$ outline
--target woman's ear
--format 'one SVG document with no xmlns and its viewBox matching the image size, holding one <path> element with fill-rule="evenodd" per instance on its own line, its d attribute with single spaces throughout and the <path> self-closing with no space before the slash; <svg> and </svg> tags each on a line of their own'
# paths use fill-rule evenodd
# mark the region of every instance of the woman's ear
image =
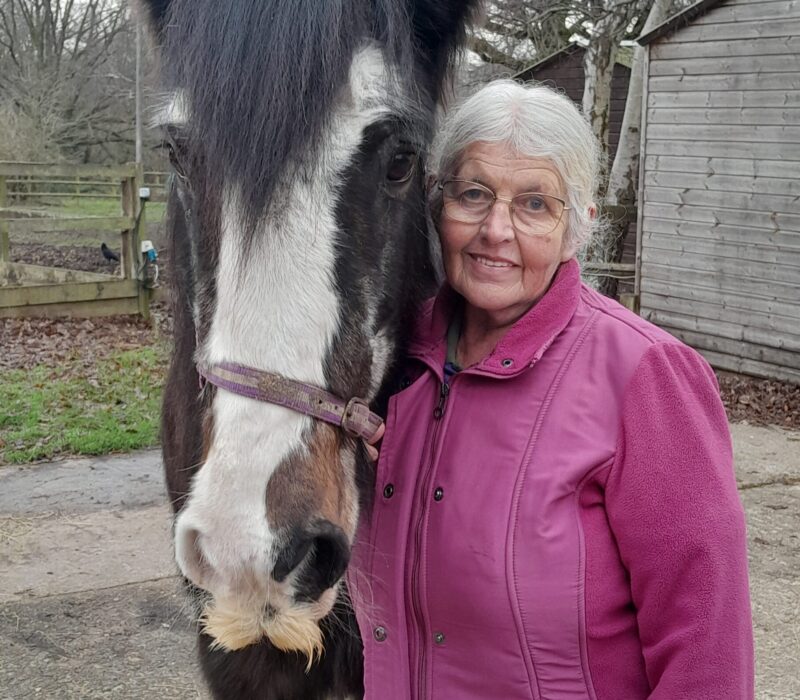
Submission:
<svg viewBox="0 0 800 700">
<path fill-rule="evenodd" d="M 592 202 L 588 208 L 588 212 L 591 220 L 593 221 L 597 219 L 598 213 L 598 209 L 596 203 Z"/>
<path fill-rule="evenodd" d="M 571 259 L 576 255 L 577 251 L 577 247 L 573 245 L 566 245 L 562 244 L 562 247 L 560 259 L 561 262 L 565 262 Z"/>
</svg>

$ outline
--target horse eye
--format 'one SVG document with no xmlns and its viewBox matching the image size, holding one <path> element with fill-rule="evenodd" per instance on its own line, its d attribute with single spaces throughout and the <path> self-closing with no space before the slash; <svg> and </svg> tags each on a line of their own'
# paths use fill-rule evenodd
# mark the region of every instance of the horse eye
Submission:
<svg viewBox="0 0 800 700">
<path fill-rule="evenodd" d="M 173 169 L 178 176 L 182 178 L 186 177 L 184 170 L 179 160 L 176 146 L 169 139 L 165 139 L 162 143 L 162 147 L 166 149 L 169 161 Z"/>
<path fill-rule="evenodd" d="M 175 149 L 173 145 L 170 141 L 164 141 L 162 144 L 162 148 L 164 148 L 167 152 L 168 157 L 170 162 L 174 164 L 176 157 Z"/>
<path fill-rule="evenodd" d="M 417 154 L 413 152 L 404 152 L 394 155 L 390 163 L 387 171 L 386 178 L 389 182 L 398 183 L 406 182 L 410 178 L 414 171 L 418 158 Z"/>
</svg>

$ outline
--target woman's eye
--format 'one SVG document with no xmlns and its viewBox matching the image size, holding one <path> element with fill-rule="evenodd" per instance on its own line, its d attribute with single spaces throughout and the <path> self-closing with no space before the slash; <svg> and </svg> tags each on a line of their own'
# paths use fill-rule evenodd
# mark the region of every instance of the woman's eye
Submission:
<svg viewBox="0 0 800 700">
<path fill-rule="evenodd" d="M 463 191 L 461 195 L 462 198 L 468 201 L 478 203 L 489 199 L 488 193 L 480 189 L 476 188 L 470 188 Z"/>
<path fill-rule="evenodd" d="M 543 197 L 535 195 L 528 195 L 522 199 L 522 206 L 527 210 L 531 212 L 538 212 L 547 208 L 547 204 Z"/>
<path fill-rule="evenodd" d="M 392 159 L 387 170 L 386 178 L 389 182 L 398 183 L 407 181 L 414 172 L 418 157 L 416 153 L 410 152 L 397 153 Z"/>
</svg>

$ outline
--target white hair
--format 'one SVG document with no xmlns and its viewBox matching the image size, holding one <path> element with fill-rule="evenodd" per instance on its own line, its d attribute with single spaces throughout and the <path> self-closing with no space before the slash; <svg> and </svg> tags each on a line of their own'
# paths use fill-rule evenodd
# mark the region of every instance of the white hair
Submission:
<svg viewBox="0 0 800 700">
<path fill-rule="evenodd" d="M 566 197 L 570 208 L 564 243 L 578 250 L 586 244 L 599 224 L 589 213 L 599 184 L 602 159 L 602 151 L 587 121 L 572 101 L 561 93 L 540 84 L 525 85 L 506 79 L 491 82 L 463 101 L 447 114 L 434 142 L 431 161 L 433 176 L 440 180 L 454 174 L 466 149 L 474 142 L 505 143 L 521 156 L 548 158 L 556 168 L 566 188 Z M 441 212 L 441 192 L 433 187 L 431 205 L 436 220 Z"/>
</svg>

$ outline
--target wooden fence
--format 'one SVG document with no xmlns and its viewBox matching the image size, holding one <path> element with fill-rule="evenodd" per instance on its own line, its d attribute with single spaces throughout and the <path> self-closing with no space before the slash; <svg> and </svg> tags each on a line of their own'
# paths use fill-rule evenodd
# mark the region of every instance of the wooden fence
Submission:
<svg viewBox="0 0 800 700">
<path fill-rule="evenodd" d="M 5 182 L 6 206 L 18 209 L 66 199 L 120 200 L 122 181 L 116 179 L 113 172 L 105 179 L 98 178 L 98 168 L 91 166 L 91 173 L 81 174 L 81 172 L 52 176 L 40 170 L 26 174 L 14 169 L 18 165 L 32 165 L 16 163 L 2 163 L 3 166 L 10 166 L 12 173 L 2 178 Z M 149 201 L 158 202 L 166 201 L 169 173 L 152 171 L 144 171 L 139 185 L 150 190 Z M 70 166 L 69 171 L 76 170 Z"/>
<path fill-rule="evenodd" d="M 145 228 L 145 203 L 140 198 L 140 188 L 146 180 L 142 168 L 134 164 L 115 166 L 87 166 L 0 162 L 0 317 L 41 316 L 97 316 L 123 314 L 149 315 L 150 290 L 142 277 L 143 267 L 140 246 L 141 235 Z M 22 233 L 84 231 L 114 231 L 120 238 L 120 274 L 116 275 L 10 262 L 10 237 Z M 120 201 L 120 214 L 112 216 L 51 216 L 31 206 L 36 201 L 51 200 L 59 197 L 114 198 Z M 164 186 L 155 180 L 151 187 Z"/>
</svg>

